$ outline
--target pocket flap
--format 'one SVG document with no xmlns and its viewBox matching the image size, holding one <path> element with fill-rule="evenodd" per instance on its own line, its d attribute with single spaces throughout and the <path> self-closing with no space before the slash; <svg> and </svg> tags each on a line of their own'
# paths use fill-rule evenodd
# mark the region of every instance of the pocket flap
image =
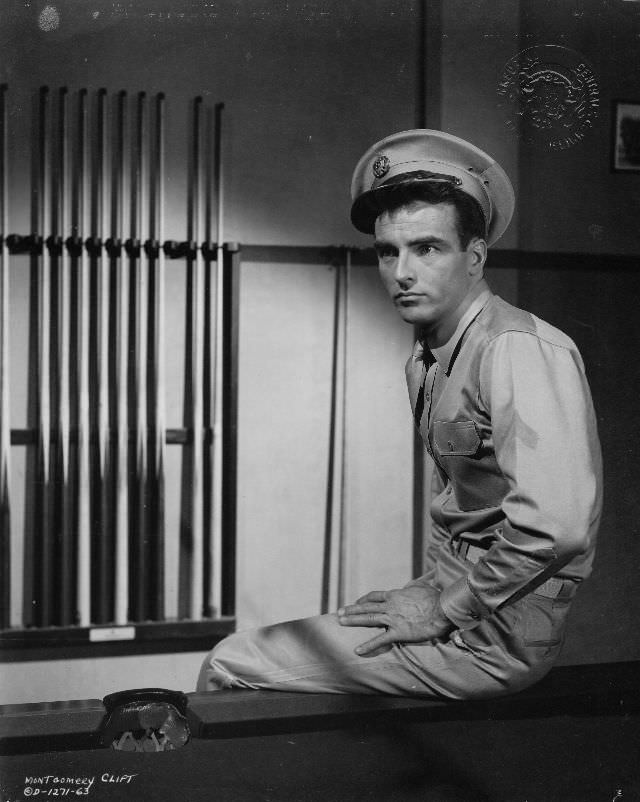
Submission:
<svg viewBox="0 0 640 802">
<path fill-rule="evenodd" d="M 474 422 L 467 420 L 459 421 L 434 421 L 434 442 L 441 457 L 454 456 L 475 456 L 482 442 Z"/>
</svg>

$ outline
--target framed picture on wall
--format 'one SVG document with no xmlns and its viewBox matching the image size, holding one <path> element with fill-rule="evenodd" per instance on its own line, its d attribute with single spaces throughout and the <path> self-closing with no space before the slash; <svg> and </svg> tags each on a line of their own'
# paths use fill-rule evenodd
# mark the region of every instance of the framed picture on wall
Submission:
<svg viewBox="0 0 640 802">
<path fill-rule="evenodd" d="M 612 142 L 612 168 L 614 172 L 640 172 L 640 102 L 617 100 L 613 101 L 612 119 L 613 123 Z"/>
</svg>

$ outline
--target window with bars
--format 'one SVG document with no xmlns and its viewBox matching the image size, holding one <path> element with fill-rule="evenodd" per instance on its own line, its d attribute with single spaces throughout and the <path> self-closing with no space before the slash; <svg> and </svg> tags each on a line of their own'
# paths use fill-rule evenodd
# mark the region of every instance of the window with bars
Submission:
<svg viewBox="0 0 640 802">
<path fill-rule="evenodd" d="M 185 241 L 165 240 L 165 96 L 157 95 L 39 89 L 32 128 L 30 233 L 11 233 L 8 214 L 15 177 L 10 175 L 9 88 L 0 91 L 0 402 L 0 547 L 2 551 L 2 642 L 4 651 L 127 643 L 135 650 L 193 648 L 233 629 L 237 362 L 237 293 L 239 248 L 222 242 L 222 103 L 208 110 L 199 97 L 192 102 L 188 124 Z"/>
</svg>

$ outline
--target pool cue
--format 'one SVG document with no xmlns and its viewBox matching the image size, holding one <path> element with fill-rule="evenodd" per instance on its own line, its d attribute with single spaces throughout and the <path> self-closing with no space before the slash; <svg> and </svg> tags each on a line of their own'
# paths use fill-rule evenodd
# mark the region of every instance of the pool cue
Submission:
<svg viewBox="0 0 640 802">
<path fill-rule="evenodd" d="M 331 515 L 332 548 L 330 597 L 331 601 L 330 610 L 334 610 L 340 605 L 342 569 L 343 543 L 342 521 L 344 477 L 344 433 L 345 421 L 344 417 L 345 407 L 345 365 L 346 319 L 345 315 L 346 303 L 345 293 L 346 285 L 346 265 L 342 258 L 336 268 L 337 299 L 336 308 L 336 325 L 335 372 L 333 390 L 335 397 L 333 405 L 334 416 L 333 477 L 334 488 Z"/>
<path fill-rule="evenodd" d="M 213 263 L 213 249 L 212 234 L 214 222 L 213 207 L 213 174 L 214 154 L 212 109 L 207 107 L 204 120 L 203 166 L 204 194 L 204 224 L 203 241 L 206 245 L 207 254 L 205 260 L 205 284 L 203 378 L 203 426 L 208 434 L 203 451 L 203 534 L 204 544 L 203 567 L 203 597 L 204 603 L 203 614 L 205 618 L 211 615 L 211 600 L 213 563 L 212 559 L 213 545 L 212 535 L 214 492 L 213 463 L 213 412 L 215 357 L 215 302 L 214 293 L 216 268 Z"/>
<path fill-rule="evenodd" d="M 213 481 L 212 506 L 212 524 L 210 554 L 210 592 L 208 607 L 211 614 L 220 615 L 222 606 L 222 517 L 223 483 L 223 360 L 224 337 L 223 314 L 225 257 L 223 220 L 224 199 L 223 195 L 222 124 L 223 102 L 215 105 L 215 135 L 214 172 L 215 180 L 217 241 L 214 298 L 214 327 L 213 390 L 213 442 L 212 477 Z"/>
<path fill-rule="evenodd" d="M 130 296 L 130 266 L 134 267 L 134 258 L 122 254 L 114 260 L 117 271 L 117 332 L 116 343 L 117 445 L 116 489 L 114 623 L 122 626 L 128 621 L 129 609 L 129 441 L 128 400 L 128 371 Z M 117 240 L 124 227 L 125 138 L 127 129 L 126 92 L 122 91 L 118 96 L 117 103 L 115 151 L 113 155 L 114 175 L 117 183 L 113 189 L 112 204 L 112 239 Z M 132 181 L 130 189 L 133 196 L 130 209 L 131 239 L 135 241 L 137 214 L 135 194 L 137 190 L 136 181 Z"/>
<path fill-rule="evenodd" d="M 332 347 L 328 456 L 327 469 L 327 481 L 321 603 L 321 613 L 327 613 L 336 609 L 339 604 L 340 588 L 340 565 L 342 554 L 343 485 L 344 461 L 343 457 L 345 396 L 345 368 L 344 364 L 346 331 L 345 304 L 345 267 L 341 260 L 335 267 L 334 313 Z"/>
<path fill-rule="evenodd" d="M 341 606 L 347 601 L 346 597 L 349 565 L 349 545 L 347 523 L 347 490 L 348 486 L 347 463 L 348 434 L 347 430 L 348 366 L 349 299 L 350 295 L 351 265 L 351 249 L 346 249 L 344 263 L 341 267 L 342 281 L 342 312 L 341 316 L 342 328 L 342 355 L 341 364 L 342 376 L 340 405 L 341 427 L 340 450 L 339 454 L 340 464 L 340 471 L 338 549 L 339 558 L 338 564 L 337 607 Z"/>
<path fill-rule="evenodd" d="M 201 163 L 202 97 L 196 97 L 193 108 L 192 153 L 192 197 L 189 241 L 196 243 L 196 250 L 193 260 L 193 273 L 191 302 L 192 314 L 192 341 L 191 346 L 192 368 L 192 429 L 193 433 L 191 506 L 192 510 L 192 552 L 189 614 L 192 619 L 199 619 L 203 614 L 203 527 L 204 523 L 203 508 L 203 390 L 204 383 L 203 370 L 204 340 L 204 265 L 202 251 L 200 247 L 201 233 Z"/>
<path fill-rule="evenodd" d="M 333 589 L 335 585 L 334 576 L 335 549 L 333 543 L 335 527 L 335 476 L 337 429 L 338 424 L 337 415 L 338 394 L 337 390 L 338 378 L 339 343 L 340 325 L 340 281 L 339 266 L 335 264 L 334 305 L 330 389 L 329 432 L 328 440 L 327 475 L 325 503 L 325 511 L 320 612 L 325 614 L 334 609 Z"/>
<path fill-rule="evenodd" d="M 90 325 L 90 286 L 89 263 L 86 250 L 83 246 L 77 260 L 78 271 L 77 302 L 78 357 L 77 361 L 78 379 L 78 437 L 77 452 L 78 482 L 77 519 L 78 535 L 76 620 L 79 626 L 88 627 L 91 621 L 91 525 L 90 440 L 89 347 Z M 87 229 L 87 181 L 89 161 L 87 111 L 87 91 L 83 89 L 79 92 L 77 100 L 77 120 L 75 174 L 75 201 L 72 213 L 72 233 L 83 243 Z"/>
<path fill-rule="evenodd" d="M 106 623 L 112 619 L 112 516 L 111 471 L 112 467 L 111 452 L 109 396 L 110 318 L 110 259 L 102 249 L 97 257 L 98 279 L 98 352 L 97 356 L 98 370 L 98 457 L 99 461 L 98 486 L 101 525 L 99 534 L 95 584 L 97 608 L 96 623 Z M 96 214 L 92 233 L 94 240 L 104 241 L 107 228 L 107 92 L 102 88 L 97 94 L 96 149 Z"/>
<path fill-rule="evenodd" d="M 153 584 L 152 593 L 155 607 L 154 616 L 157 620 L 166 618 L 165 601 L 165 536 L 164 491 L 166 407 L 165 396 L 165 372 L 164 368 L 165 348 L 164 328 L 165 320 L 165 265 L 162 244 L 164 240 L 164 94 L 158 93 L 155 100 L 152 158 L 153 167 L 150 178 L 149 239 L 159 244 L 158 252 L 153 261 L 153 337 L 152 341 L 153 389 L 153 419 L 152 430 L 154 435 L 152 463 L 153 467 L 154 536 L 155 548 L 153 555 Z"/>
<path fill-rule="evenodd" d="M 61 578 L 59 623 L 63 625 L 73 624 L 74 585 L 73 580 L 75 552 L 73 540 L 70 477 L 70 365 L 71 339 L 71 268 L 69 254 L 63 243 L 58 260 L 58 394 L 57 410 L 58 414 L 59 472 L 59 501 L 61 505 L 60 528 L 60 574 Z M 64 242 L 64 235 L 68 225 L 69 211 L 68 193 L 69 187 L 69 159 L 68 94 L 66 87 L 59 90 L 58 116 L 58 178 L 56 190 L 56 201 L 58 208 L 57 222 L 55 234 Z"/>
<path fill-rule="evenodd" d="M 41 496 L 39 503 L 40 511 L 39 529 L 40 543 L 35 549 L 39 560 L 39 576 L 37 581 L 39 601 L 37 605 L 37 623 L 41 626 L 49 626 L 52 622 L 51 604 L 54 557 L 51 461 L 52 457 L 51 392 L 51 271 L 52 267 L 49 249 L 46 244 L 51 224 L 51 168 L 47 137 L 50 113 L 49 87 L 42 87 L 40 91 L 39 116 L 39 168 L 37 193 L 39 197 L 39 215 L 43 236 L 43 249 L 39 260 L 38 281 L 38 398 L 39 417 L 38 440 L 39 485 Z"/>
<path fill-rule="evenodd" d="M 7 105 L 7 86 L 3 84 L 0 88 L 0 557 L 2 564 L 0 571 L 2 586 L 0 601 L 0 624 L 3 628 L 17 625 L 11 605 L 11 511 L 9 478 L 11 474 L 10 431 L 9 334 L 9 293 L 10 289 L 9 270 L 9 256 L 6 240 L 8 233 L 8 207 L 7 178 L 8 156 Z"/>
<path fill-rule="evenodd" d="M 135 559 L 134 564 L 135 592 L 132 588 L 132 601 L 136 619 L 141 620 L 148 618 L 147 609 L 149 605 L 148 590 L 148 514 L 147 510 L 148 496 L 148 456 L 147 373 L 148 369 L 149 273 L 148 259 L 143 247 L 135 264 L 136 313 L 135 392 L 136 418 L 135 431 L 135 464 L 137 515 L 137 528 L 135 542 Z M 135 228 L 132 224 L 132 237 L 144 242 L 147 223 L 147 183 L 148 163 L 145 145 L 148 133 L 146 96 L 143 91 L 137 95 L 135 168 L 132 172 L 132 184 L 135 183 L 135 191 L 132 195 L 135 203 Z"/>
</svg>

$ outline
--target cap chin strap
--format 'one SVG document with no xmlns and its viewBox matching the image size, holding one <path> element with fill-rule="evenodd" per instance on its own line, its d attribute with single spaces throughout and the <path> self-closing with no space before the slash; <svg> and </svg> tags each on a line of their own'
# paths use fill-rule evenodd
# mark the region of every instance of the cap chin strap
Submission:
<svg viewBox="0 0 640 802">
<path fill-rule="evenodd" d="M 417 180 L 431 181 L 445 183 L 450 183 L 456 186 L 461 186 L 463 182 L 459 177 L 442 173 L 438 173 L 425 171 L 414 171 L 416 172 L 402 173 L 378 184 L 372 186 L 372 190 L 390 186 L 396 186 L 413 182 Z"/>
</svg>

